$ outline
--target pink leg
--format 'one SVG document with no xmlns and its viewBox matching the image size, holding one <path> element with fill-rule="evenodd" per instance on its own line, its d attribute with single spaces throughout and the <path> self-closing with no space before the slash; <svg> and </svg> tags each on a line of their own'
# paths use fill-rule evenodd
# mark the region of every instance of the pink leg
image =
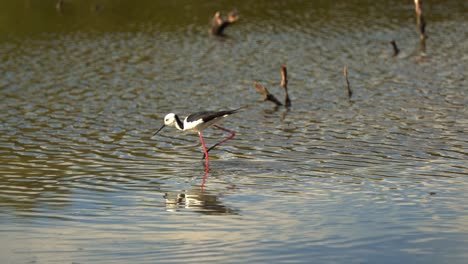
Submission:
<svg viewBox="0 0 468 264">
<path fill-rule="evenodd" d="M 208 152 L 203 138 L 201 132 L 198 132 L 202 145 L 204 152 L 204 158 L 206 155 L 206 162 L 205 164 L 206 168 L 209 168 L 209 161 Z"/>
<path fill-rule="evenodd" d="M 209 171 L 209 168 L 207 167 L 205 167 L 205 171 L 203 175 L 203 178 L 201 186 L 201 192 L 203 192 L 205 187 Z"/>
<path fill-rule="evenodd" d="M 208 149 L 202 159 L 206 157 L 204 156 L 207 156 L 207 152 L 209 152 L 209 151 L 217 146 L 222 144 L 231 139 L 236 135 L 235 131 L 232 131 L 225 128 L 221 127 L 217 125 L 214 125 L 215 128 L 231 133 L 229 134 L 232 134 L 223 140 L 217 143 Z"/>
</svg>

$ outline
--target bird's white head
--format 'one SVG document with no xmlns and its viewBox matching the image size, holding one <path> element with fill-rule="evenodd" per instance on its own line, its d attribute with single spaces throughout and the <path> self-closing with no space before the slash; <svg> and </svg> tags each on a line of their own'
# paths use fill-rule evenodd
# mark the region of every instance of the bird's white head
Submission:
<svg viewBox="0 0 468 264">
<path fill-rule="evenodd" d="M 171 113 L 167 114 L 164 118 L 164 124 L 168 126 L 175 126 L 176 122 L 176 115 L 174 113 Z"/>
<path fill-rule="evenodd" d="M 178 118 L 174 113 L 168 113 L 164 118 L 164 124 L 152 135 L 154 136 L 160 132 L 165 126 L 174 126 L 179 129 L 182 130 L 182 129 L 178 123 L 177 124 Z"/>
</svg>

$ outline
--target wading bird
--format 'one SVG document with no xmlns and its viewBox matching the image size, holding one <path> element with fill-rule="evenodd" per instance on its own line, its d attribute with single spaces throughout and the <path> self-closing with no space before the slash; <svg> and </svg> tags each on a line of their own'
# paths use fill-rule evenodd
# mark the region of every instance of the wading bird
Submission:
<svg viewBox="0 0 468 264">
<path fill-rule="evenodd" d="M 160 132 L 165 126 L 173 126 L 182 131 L 193 131 L 198 133 L 204 151 L 204 155 L 206 168 L 209 168 L 209 161 L 208 152 L 215 147 L 231 139 L 235 136 L 235 132 L 216 125 L 220 121 L 226 117 L 239 111 L 241 108 L 233 110 L 213 111 L 206 111 L 194 113 L 188 116 L 182 121 L 176 114 L 172 113 L 167 114 L 164 118 L 164 125 L 156 131 L 153 135 L 154 136 Z M 207 149 L 201 131 L 202 131 L 212 125 L 218 129 L 228 132 L 232 135 L 219 142 Z"/>
</svg>

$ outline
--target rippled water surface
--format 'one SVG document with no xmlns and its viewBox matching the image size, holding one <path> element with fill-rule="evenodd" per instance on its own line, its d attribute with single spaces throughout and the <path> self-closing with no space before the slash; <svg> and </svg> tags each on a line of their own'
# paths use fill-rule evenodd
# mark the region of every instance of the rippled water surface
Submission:
<svg viewBox="0 0 468 264">
<path fill-rule="evenodd" d="M 229 1 L 179 1 L 166 3 L 149 1 L 68 1 L 57 11 L 54 1 L 16 1 L 1 11 L 0 48 L 0 263 L 279 263 L 464 263 L 468 257 L 468 114 L 467 107 L 468 37 L 468 5 L 462 1 L 425 1 L 428 38 L 423 48 L 416 28 L 412 1 L 240 1 L 235 5 Z M 184 116 L 192 111 L 229 109 L 247 107 L 224 121 L 222 125 L 237 132 L 236 138 L 210 152 L 210 171 L 206 174 L 198 135 L 167 128 L 152 138 L 166 113 L 174 112 Z M 263 101 L 253 85 L 256 80 L 282 100 L 280 65 L 287 64 L 292 108 L 277 107 Z M 226 30 L 226 39 L 207 35 L 209 18 L 218 10 L 238 9 L 240 21 Z M 210 129 L 203 133 L 210 146 L 227 135 L 223 131 Z M 346 64 L 353 95 L 349 100 L 342 71 Z M 389 41 L 395 39 L 402 52 L 394 58 Z"/>
</svg>

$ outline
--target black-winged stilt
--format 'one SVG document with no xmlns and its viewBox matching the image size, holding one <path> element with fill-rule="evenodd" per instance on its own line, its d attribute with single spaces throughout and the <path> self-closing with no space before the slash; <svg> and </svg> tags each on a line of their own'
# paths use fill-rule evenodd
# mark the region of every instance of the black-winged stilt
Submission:
<svg viewBox="0 0 468 264">
<path fill-rule="evenodd" d="M 194 113 L 186 117 L 182 123 L 181 119 L 176 114 L 172 113 L 167 114 L 164 118 L 164 125 L 156 131 L 153 135 L 154 136 L 160 132 L 165 126 L 175 126 L 178 130 L 187 131 L 192 131 L 197 132 L 200 138 L 204 152 L 203 158 L 206 158 L 206 167 L 209 168 L 209 163 L 208 152 L 215 147 L 231 139 L 235 136 L 235 132 L 216 125 L 220 121 L 226 117 L 239 111 L 241 108 L 233 110 L 213 111 L 206 111 Z M 201 132 L 202 131 L 212 125 L 219 129 L 230 133 L 231 135 L 223 140 L 217 143 L 211 147 L 207 149 Z"/>
</svg>

